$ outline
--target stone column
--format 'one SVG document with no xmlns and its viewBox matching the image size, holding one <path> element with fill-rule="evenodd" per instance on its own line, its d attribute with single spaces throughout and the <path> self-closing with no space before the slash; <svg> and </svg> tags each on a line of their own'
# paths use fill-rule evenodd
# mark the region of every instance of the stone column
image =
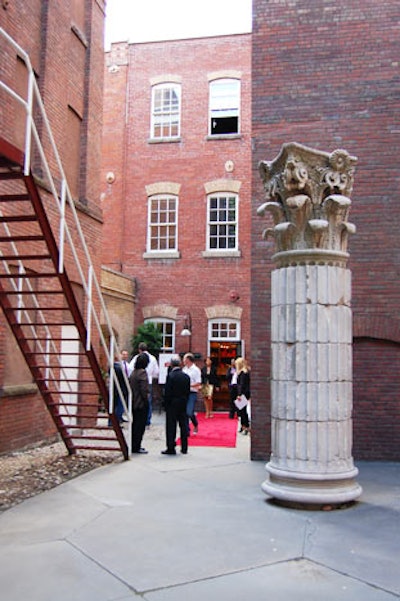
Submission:
<svg viewBox="0 0 400 601">
<path fill-rule="evenodd" d="M 272 413 L 272 454 L 266 467 L 268 477 L 261 487 L 267 494 L 283 502 L 324 505 L 335 505 L 355 500 L 362 492 L 355 479 L 358 473 L 352 459 L 352 346 L 351 273 L 346 267 L 348 258 L 347 245 L 348 235 L 355 232 L 355 227 L 347 221 L 356 159 L 343 150 L 337 150 L 329 154 L 294 143 L 284 145 L 276 160 L 259 164 L 267 201 L 257 210 L 260 215 L 270 211 L 275 226 L 264 231 L 264 236 L 273 235 L 277 251 L 273 258 L 276 267 L 272 273 L 271 343 L 272 347 L 271 383 Z"/>
</svg>

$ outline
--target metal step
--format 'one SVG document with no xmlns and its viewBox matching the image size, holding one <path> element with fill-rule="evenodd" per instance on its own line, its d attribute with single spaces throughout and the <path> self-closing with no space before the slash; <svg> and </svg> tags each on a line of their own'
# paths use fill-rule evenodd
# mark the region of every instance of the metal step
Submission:
<svg viewBox="0 0 400 601">
<path fill-rule="evenodd" d="M 6 172 L 0 172 L 0 180 L 11 180 L 22 179 L 23 175 L 21 171 L 8 171 Z"/>
<path fill-rule="evenodd" d="M 14 261 L 36 260 L 46 260 L 51 259 L 51 255 L 49 254 L 34 254 L 8 255 L 0 254 L 0 261 L 9 261 L 16 262 Z"/>
<path fill-rule="evenodd" d="M 0 203 L 3 202 L 5 203 L 10 202 L 30 201 L 30 197 L 28 194 L 24 193 L 22 194 L 6 194 L 0 195 Z"/>
<path fill-rule="evenodd" d="M 30 222 L 36 222 L 37 220 L 37 216 L 35 215 L 9 215 L 7 216 L 0 216 L 0 223 L 11 223 Z"/>
</svg>

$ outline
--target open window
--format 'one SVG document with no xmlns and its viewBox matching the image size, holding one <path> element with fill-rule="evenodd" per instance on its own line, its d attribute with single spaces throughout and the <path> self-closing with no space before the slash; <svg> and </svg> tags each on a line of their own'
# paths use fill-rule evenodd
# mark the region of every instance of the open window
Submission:
<svg viewBox="0 0 400 601">
<path fill-rule="evenodd" d="M 210 136 L 217 135 L 239 134 L 240 95 L 240 80 L 236 79 L 229 79 L 225 78 L 216 80 L 210 82 L 210 103 L 209 132 Z"/>
</svg>

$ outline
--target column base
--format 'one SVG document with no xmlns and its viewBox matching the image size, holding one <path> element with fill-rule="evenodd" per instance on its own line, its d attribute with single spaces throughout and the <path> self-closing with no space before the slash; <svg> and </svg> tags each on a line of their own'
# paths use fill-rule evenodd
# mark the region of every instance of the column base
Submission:
<svg viewBox="0 0 400 601">
<path fill-rule="evenodd" d="M 262 490 L 268 495 L 277 500 L 285 503 L 318 506 L 337 506 L 354 501 L 362 494 L 362 487 L 354 480 L 358 473 L 357 468 L 341 473 L 328 473 L 314 474 L 287 471 L 279 469 L 269 463 L 265 466 L 270 476 L 261 486 Z"/>
</svg>

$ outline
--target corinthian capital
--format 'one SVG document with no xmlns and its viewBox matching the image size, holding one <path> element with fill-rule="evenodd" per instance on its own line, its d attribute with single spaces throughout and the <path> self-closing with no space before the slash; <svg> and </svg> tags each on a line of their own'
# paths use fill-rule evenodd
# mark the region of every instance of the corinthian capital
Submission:
<svg viewBox="0 0 400 601">
<path fill-rule="evenodd" d="M 266 194 L 266 201 L 258 208 L 258 214 L 263 215 L 267 212 L 271 213 L 275 227 L 265 230 L 264 234 L 274 236 L 278 253 L 295 253 L 311 257 L 313 251 L 319 252 L 321 258 L 325 252 L 347 255 L 347 242 L 349 233 L 354 233 L 355 227 L 347 221 L 351 202 L 349 197 L 352 191 L 355 166 L 357 158 L 349 155 L 345 150 L 336 150 L 329 154 L 295 143 L 284 144 L 279 155 L 272 161 L 263 161 L 258 165 Z"/>
</svg>

